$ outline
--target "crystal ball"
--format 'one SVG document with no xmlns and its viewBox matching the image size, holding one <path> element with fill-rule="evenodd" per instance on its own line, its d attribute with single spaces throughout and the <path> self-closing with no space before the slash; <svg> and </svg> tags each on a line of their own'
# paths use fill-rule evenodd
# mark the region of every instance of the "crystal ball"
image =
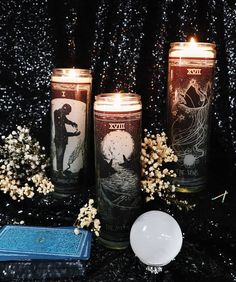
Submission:
<svg viewBox="0 0 236 282">
<path fill-rule="evenodd" d="M 179 252 L 181 248 L 183 239 L 181 230 L 179 225 L 175 219 L 167 213 L 160 211 L 153 210 L 145 213 L 139 216 L 133 224 L 131 229 L 130 236 L 130 243 L 133 250 L 136 256 L 145 264 L 151 266 L 162 266 L 166 265 L 176 257 Z"/>
</svg>

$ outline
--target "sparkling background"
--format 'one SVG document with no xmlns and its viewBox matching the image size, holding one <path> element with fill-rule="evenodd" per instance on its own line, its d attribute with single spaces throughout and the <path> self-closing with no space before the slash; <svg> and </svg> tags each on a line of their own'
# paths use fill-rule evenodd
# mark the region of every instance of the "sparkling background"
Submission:
<svg viewBox="0 0 236 282">
<path fill-rule="evenodd" d="M 1 116 L 1 133 L 5 133 L 10 131 L 17 125 L 26 125 L 35 129 L 40 129 L 45 125 L 45 121 L 48 111 L 50 101 L 49 78 L 52 67 L 53 54 L 52 41 L 50 38 L 51 31 L 50 20 L 47 14 L 47 1 L 29 1 L 1 1 L 1 16 L 0 20 L 1 24 L 0 41 L 1 41 L 0 62 L 1 67 L 0 78 L 0 84 L 1 94 L 0 98 Z"/>
<path fill-rule="evenodd" d="M 215 83 L 215 97 L 213 103 L 212 119 L 211 148 L 213 157 L 218 151 L 223 152 L 222 157 L 230 172 L 226 177 L 232 177 L 232 169 L 236 164 L 235 94 L 236 69 L 234 65 L 236 56 L 236 36 L 235 32 L 236 10 L 234 1 L 221 1 L 207 0 L 204 6 L 197 0 L 188 0 L 176 1 L 172 0 L 152 1 L 118 1 L 102 0 L 97 2 L 68 0 L 64 1 L 49 0 L 40 1 L 20 0 L 2 1 L 1 25 L 0 74 L 0 106 L 1 120 L 0 131 L 4 134 L 12 130 L 16 124 L 27 124 L 48 149 L 49 145 L 48 133 L 50 129 L 49 107 L 50 103 L 50 75 L 53 67 L 69 67 L 74 66 L 92 69 L 94 80 L 94 95 L 102 92 L 119 91 L 127 91 L 136 92 L 142 95 L 143 104 L 144 126 L 154 132 L 164 130 L 166 125 L 166 93 L 168 53 L 170 42 L 187 40 L 190 36 L 195 35 L 199 41 L 213 42 L 217 43 L 217 63 Z"/>
<path fill-rule="evenodd" d="M 198 41 L 215 42 L 217 46 L 217 62 L 215 82 L 215 95 L 213 103 L 210 147 L 209 172 L 211 177 L 212 189 L 204 194 L 199 194 L 197 200 L 199 204 L 195 211 L 184 215 L 174 210 L 169 210 L 181 224 L 185 235 L 184 245 L 180 254 L 174 263 L 167 267 L 160 278 L 164 281 L 191 281 L 195 281 L 214 277 L 218 281 L 236 281 L 236 273 L 233 254 L 236 247 L 235 237 L 236 229 L 232 218 L 235 213 L 235 191 L 236 141 L 236 103 L 235 99 L 236 87 L 236 3 L 232 0 L 204 0 L 204 6 L 201 0 L 100 0 L 96 1 L 90 0 L 8 0 L 0 3 L 0 133 L 4 135 L 14 129 L 17 124 L 30 126 L 36 138 L 49 150 L 50 114 L 50 75 L 53 67 L 69 67 L 73 66 L 93 69 L 93 94 L 112 91 L 128 91 L 140 93 L 143 103 L 144 126 L 154 132 L 166 129 L 166 94 L 168 53 L 170 42 L 187 40 L 191 35 L 197 35 Z M 50 198 L 40 200 L 36 199 L 22 204 L 14 203 L 6 197 L 2 197 L 0 218 L 2 225 L 23 220 L 26 224 L 53 225 L 67 225 L 72 224 L 82 203 L 88 195 L 82 197 L 72 197 L 66 201 L 58 202 L 54 199 Z M 129 277 L 138 281 L 150 281 L 151 277 L 137 261 L 130 249 L 122 253 L 108 251 L 95 244 L 92 259 L 88 262 L 87 271 L 92 278 L 88 281 L 102 281 L 106 272 L 106 281 L 111 281 L 116 277 L 119 282 Z M 1 264 L 0 271 L 9 279 L 18 274 L 28 278 L 25 264 Z M 209 197 L 225 190 L 231 190 L 225 205 L 211 201 Z M 64 276 L 76 277 L 79 273 L 71 270 L 78 265 L 71 263 L 65 271 Z M 43 269 L 63 267 L 52 263 L 45 266 L 39 265 Z M 146 209 L 161 209 L 160 203 L 154 203 Z M 63 274 L 54 270 L 55 278 Z M 37 265 L 31 264 L 32 269 Z"/>
</svg>

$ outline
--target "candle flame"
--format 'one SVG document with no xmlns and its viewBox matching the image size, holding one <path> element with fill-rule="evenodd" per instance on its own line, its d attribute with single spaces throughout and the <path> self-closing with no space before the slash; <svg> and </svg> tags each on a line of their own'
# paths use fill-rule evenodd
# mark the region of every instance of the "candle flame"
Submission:
<svg viewBox="0 0 236 282">
<path fill-rule="evenodd" d="M 195 38 L 193 37 L 191 37 L 189 42 L 190 44 L 190 48 L 192 49 L 196 49 L 197 47 L 197 43 Z"/>
<path fill-rule="evenodd" d="M 114 100 L 115 106 L 119 106 L 121 103 L 121 95 L 122 94 L 118 93 L 116 94 L 115 95 L 115 99 Z"/>
<path fill-rule="evenodd" d="M 71 69 L 69 73 L 69 76 L 74 77 L 76 77 L 76 70 L 75 69 Z"/>
</svg>

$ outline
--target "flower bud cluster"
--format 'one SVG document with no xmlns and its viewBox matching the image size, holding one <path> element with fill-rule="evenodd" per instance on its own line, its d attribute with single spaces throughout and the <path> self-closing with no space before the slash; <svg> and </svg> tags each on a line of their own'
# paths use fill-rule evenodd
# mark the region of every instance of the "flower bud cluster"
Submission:
<svg viewBox="0 0 236 282">
<path fill-rule="evenodd" d="M 100 220 L 96 218 L 97 213 L 97 209 L 94 206 L 94 201 L 93 199 L 89 199 L 88 203 L 85 204 L 80 210 L 80 212 L 74 225 L 76 227 L 75 230 L 75 234 L 79 234 L 79 229 L 82 228 L 86 227 L 90 227 L 92 232 L 94 232 L 96 236 L 99 236 L 100 228 L 101 230 Z"/>
<path fill-rule="evenodd" d="M 46 176 L 46 169 L 49 165 L 49 161 L 43 152 L 46 148 L 41 147 L 38 142 L 31 137 L 29 133 L 29 129 L 25 127 L 17 126 L 17 130 L 13 132 L 6 137 L 2 136 L 3 145 L 0 146 L 0 189 L 5 193 L 9 193 L 12 199 L 20 201 L 26 198 L 32 198 L 36 192 L 46 194 L 54 190 L 53 184 L 51 182 Z"/>
<path fill-rule="evenodd" d="M 167 137 L 165 133 L 157 134 L 151 134 L 145 129 L 145 135 L 144 139 L 142 143 L 141 154 L 141 162 L 142 172 L 141 187 L 142 191 L 146 194 L 146 201 L 154 200 L 156 196 L 162 199 L 168 204 L 175 203 L 179 209 L 188 204 L 186 201 L 178 200 L 175 195 L 176 187 L 173 183 L 173 179 L 177 176 L 173 169 L 170 168 L 171 163 L 176 162 L 178 159 L 174 152 L 167 144 Z"/>
</svg>

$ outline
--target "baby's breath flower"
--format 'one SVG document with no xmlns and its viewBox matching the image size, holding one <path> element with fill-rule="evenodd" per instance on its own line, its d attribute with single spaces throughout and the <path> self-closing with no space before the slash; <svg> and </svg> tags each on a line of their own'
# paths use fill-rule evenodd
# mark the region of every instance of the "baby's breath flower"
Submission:
<svg viewBox="0 0 236 282">
<path fill-rule="evenodd" d="M 77 230 L 81 229 L 79 228 L 90 227 L 91 231 L 95 233 L 96 236 L 99 236 L 100 228 L 101 228 L 100 221 L 97 217 L 96 219 L 97 211 L 97 209 L 93 206 L 94 202 L 94 200 L 93 199 L 89 199 L 88 203 L 86 203 L 81 209 L 80 207 L 80 212 L 74 225 L 76 227 L 74 231 L 75 234 L 79 234 Z"/>
<path fill-rule="evenodd" d="M 46 169 L 49 165 L 49 161 L 39 145 L 29 134 L 29 129 L 25 127 L 17 126 L 17 129 L 6 137 L 2 136 L 3 143 L 0 147 L 0 190 L 4 193 L 9 193 L 12 199 L 20 201 L 26 198 L 32 198 L 35 194 L 35 192 L 41 193 L 45 195 L 54 190 L 53 185 L 50 180 L 46 176 Z"/>
<path fill-rule="evenodd" d="M 75 228 L 74 230 L 74 234 L 77 235 L 79 235 L 80 231 L 79 228 Z"/>
<path fill-rule="evenodd" d="M 189 205 L 186 201 L 178 200 L 175 195 L 176 187 L 171 180 L 177 176 L 173 169 L 169 169 L 169 163 L 176 162 L 178 159 L 173 150 L 167 144 L 167 137 L 165 133 L 158 134 L 154 135 L 149 133 L 147 129 L 144 129 L 145 135 L 143 141 L 141 151 L 141 160 L 142 172 L 141 189 L 146 195 L 146 202 L 150 201 L 155 199 L 155 196 L 157 196 L 165 201 L 168 205 L 175 204 L 181 210 L 184 206 L 186 209 L 190 209 L 194 206 Z"/>
</svg>

